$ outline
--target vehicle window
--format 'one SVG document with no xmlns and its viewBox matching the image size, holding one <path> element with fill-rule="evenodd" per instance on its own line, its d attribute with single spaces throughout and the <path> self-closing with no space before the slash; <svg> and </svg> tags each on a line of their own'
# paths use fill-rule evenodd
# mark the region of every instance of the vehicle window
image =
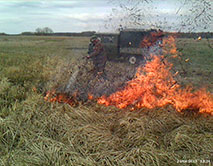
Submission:
<svg viewBox="0 0 213 166">
<path fill-rule="evenodd" d="M 115 38 L 110 36 L 106 36 L 102 37 L 102 42 L 105 43 L 114 43 L 115 42 Z"/>
</svg>

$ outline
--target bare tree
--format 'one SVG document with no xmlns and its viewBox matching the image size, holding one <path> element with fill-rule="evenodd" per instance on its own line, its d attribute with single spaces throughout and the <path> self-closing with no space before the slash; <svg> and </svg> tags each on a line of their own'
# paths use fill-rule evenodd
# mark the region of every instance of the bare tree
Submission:
<svg viewBox="0 0 213 166">
<path fill-rule="evenodd" d="M 48 27 L 43 27 L 45 28 L 38 28 L 34 31 L 38 34 L 48 34 L 53 33 L 53 30 L 52 29 Z"/>
<path fill-rule="evenodd" d="M 184 0 L 182 3 L 176 14 L 179 14 L 182 20 L 179 32 L 182 29 L 189 32 L 194 31 L 205 31 L 211 27 L 213 28 L 213 11 L 212 13 L 213 7 L 213 1 L 211 0 Z M 180 11 L 185 9 L 183 8 L 188 9 L 188 12 L 185 14 L 180 14 L 182 12 Z"/>
<path fill-rule="evenodd" d="M 124 28 L 143 27 L 146 25 L 147 25 L 146 14 L 149 9 L 149 6 L 143 7 L 141 6 L 146 5 L 151 1 L 145 0 L 133 0 L 121 1 L 111 0 L 110 3 L 114 3 L 113 4 L 118 7 L 112 9 L 112 12 L 106 22 L 105 27 L 110 30 L 120 30 Z"/>
<path fill-rule="evenodd" d="M 213 14 L 212 10 L 213 2 L 212 0 L 177 0 L 178 6 L 175 12 L 175 8 L 172 14 L 173 20 L 168 17 L 171 17 L 171 13 L 166 15 L 166 13 L 162 14 L 158 11 L 162 10 L 155 6 L 157 3 L 151 0 L 130 0 L 122 1 L 110 0 L 110 3 L 114 3 L 117 7 L 113 9 L 111 14 L 108 19 L 106 23 L 106 28 L 116 29 L 123 28 L 130 28 L 132 27 L 137 28 L 137 27 L 146 29 L 149 28 L 159 28 L 168 31 L 190 32 L 193 31 L 207 31 L 213 26 L 212 17 L 213 19 Z M 169 4 L 172 1 L 167 0 Z"/>
<path fill-rule="evenodd" d="M 36 28 L 35 32 L 38 33 L 42 33 L 42 28 Z"/>
<path fill-rule="evenodd" d="M 43 33 L 47 34 L 52 33 L 53 33 L 53 30 L 51 28 L 47 27 L 46 27 L 44 28 L 43 29 Z"/>
</svg>

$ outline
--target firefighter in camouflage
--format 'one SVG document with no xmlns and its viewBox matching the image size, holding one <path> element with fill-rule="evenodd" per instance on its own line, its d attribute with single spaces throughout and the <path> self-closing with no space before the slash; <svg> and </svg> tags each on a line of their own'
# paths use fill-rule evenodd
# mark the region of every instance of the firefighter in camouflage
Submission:
<svg viewBox="0 0 213 166">
<path fill-rule="evenodd" d="M 91 38 L 89 46 L 88 51 L 89 56 L 87 58 L 91 59 L 93 61 L 94 69 L 93 69 L 95 77 L 96 75 L 101 76 L 104 78 L 105 78 L 105 73 L 104 71 L 107 59 L 107 58 L 104 52 L 104 48 L 102 44 L 101 43 L 101 39 L 98 37 L 95 36 Z"/>
</svg>

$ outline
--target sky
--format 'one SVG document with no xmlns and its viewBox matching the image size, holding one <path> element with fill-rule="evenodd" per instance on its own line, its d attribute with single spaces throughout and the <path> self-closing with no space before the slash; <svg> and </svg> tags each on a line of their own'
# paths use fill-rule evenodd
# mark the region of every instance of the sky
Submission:
<svg viewBox="0 0 213 166">
<path fill-rule="evenodd" d="M 3 32 L 10 34 L 15 34 L 29 31 L 34 32 L 36 28 L 50 27 L 54 32 L 70 32 L 95 31 L 105 31 L 104 26 L 109 17 L 112 12 L 112 8 L 118 8 L 118 3 L 112 3 L 111 0 L 0 0 L 0 33 Z M 175 13 L 178 9 L 179 4 L 176 2 L 179 0 L 169 0 L 170 3 L 166 2 L 162 0 L 153 0 L 153 4 L 156 8 L 155 13 L 161 16 L 162 15 L 167 17 L 168 21 L 176 20 Z M 115 18 L 113 24 L 119 23 Z M 120 18 L 122 15 L 117 14 Z M 213 30 L 212 26 L 209 28 Z"/>
</svg>

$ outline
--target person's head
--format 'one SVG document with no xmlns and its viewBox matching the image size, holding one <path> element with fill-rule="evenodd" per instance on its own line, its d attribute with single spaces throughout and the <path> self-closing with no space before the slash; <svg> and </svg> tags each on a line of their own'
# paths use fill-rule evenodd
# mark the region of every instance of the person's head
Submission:
<svg viewBox="0 0 213 166">
<path fill-rule="evenodd" d="M 93 36 L 90 38 L 90 42 L 92 42 L 97 39 L 97 36 L 93 35 L 95 36 Z"/>
<path fill-rule="evenodd" d="M 164 35 L 163 31 L 159 29 L 160 30 L 156 30 L 151 32 L 151 36 L 156 38 L 160 38 L 164 37 Z"/>
<path fill-rule="evenodd" d="M 92 38 L 91 36 L 90 42 L 95 44 L 101 42 L 101 39 L 99 37 L 95 36 L 93 36 Z"/>
</svg>

